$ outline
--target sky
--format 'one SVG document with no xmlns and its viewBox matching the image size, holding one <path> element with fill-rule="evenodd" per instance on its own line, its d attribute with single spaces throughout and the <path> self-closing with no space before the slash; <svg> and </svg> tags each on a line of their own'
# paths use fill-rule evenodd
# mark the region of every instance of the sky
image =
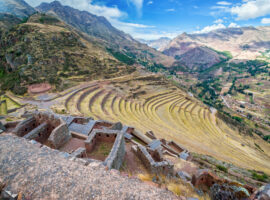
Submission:
<svg viewBox="0 0 270 200">
<path fill-rule="evenodd" d="M 184 32 L 191 33 L 206 33 L 216 29 L 231 27 L 254 26 L 270 25 L 270 0 L 230 0 L 226 1 L 216 0 L 58 0 L 64 5 L 68 5 L 77 9 L 91 12 L 93 14 L 106 17 L 115 27 L 133 36 L 133 37 L 148 40 L 154 40 L 163 37 L 173 38 Z M 54 0 L 24 0 L 32 6 L 37 6 L 42 2 L 51 2 Z"/>
</svg>

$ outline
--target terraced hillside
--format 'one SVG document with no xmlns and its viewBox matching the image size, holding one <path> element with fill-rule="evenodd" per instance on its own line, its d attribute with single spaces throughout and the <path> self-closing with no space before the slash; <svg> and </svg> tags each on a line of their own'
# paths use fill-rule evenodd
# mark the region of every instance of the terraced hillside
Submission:
<svg viewBox="0 0 270 200">
<path fill-rule="evenodd" d="M 221 160 L 227 161 L 244 168 L 250 168 L 264 171 L 270 174 L 270 146 L 260 138 L 241 135 L 215 116 L 208 108 L 179 89 L 159 76 L 148 75 L 150 76 L 129 76 L 122 78 L 115 79 L 105 82 L 95 82 L 86 87 L 71 94 L 64 102 L 66 109 L 72 114 L 91 116 L 97 119 L 104 119 L 116 122 L 120 121 L 125 124 L 135 127 L 142 132 L 152 130 L 158 137 L 176 141 L 184 146 L 188 149 L 199 153 L 211 155 Z M 260 148 L 255 144 L 259 144 Z"/>
</svg>

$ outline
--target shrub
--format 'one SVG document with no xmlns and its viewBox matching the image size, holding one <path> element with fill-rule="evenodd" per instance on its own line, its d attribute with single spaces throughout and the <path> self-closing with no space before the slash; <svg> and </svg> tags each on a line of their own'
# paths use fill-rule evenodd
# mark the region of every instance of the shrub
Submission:
<svg viewBox="0 0 270 200">
<path fill-rule="evenodd" d="M 220 165 L 216 165 L 217 169 L 218 169 L 226 173 L 228 172 L 228 169 L 224 166 Z"/>
<path fill-rule="evenodd" d="M 265 141 L 269 141 L 270 143 L 270 135 L 266 135 L 268 136 L 264 136 L 263 138 Z"/>
</svg>

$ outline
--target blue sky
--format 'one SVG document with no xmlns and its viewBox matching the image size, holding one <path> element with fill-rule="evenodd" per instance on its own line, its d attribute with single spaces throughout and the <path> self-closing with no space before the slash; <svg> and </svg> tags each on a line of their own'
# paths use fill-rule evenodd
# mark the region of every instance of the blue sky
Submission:
<svg viewBox="0 0 270 200">
<path fill-rule="evenodd" d="M 94 14 L 104 16 L 116 27 L 130 34 L 135 38 L 150 39 L 156 39 L 160 37 L 168 37 L 172 38 L 184 32 L 193 33 L 204 33 L 215 29 L 229 27 L 247 26 L 251 25 L 255 26 L 266 25 L 270 25 L 270 0 L 232 0 L 228 1 L 214 0 L 59 0 L 62 4 L 71 6 L 78 9 L 88 11 Z M 30 5 L 35 6 L 39 5 L 42 2 L 50 2 L 54 0 L 26 0 Z"/>
</svg>

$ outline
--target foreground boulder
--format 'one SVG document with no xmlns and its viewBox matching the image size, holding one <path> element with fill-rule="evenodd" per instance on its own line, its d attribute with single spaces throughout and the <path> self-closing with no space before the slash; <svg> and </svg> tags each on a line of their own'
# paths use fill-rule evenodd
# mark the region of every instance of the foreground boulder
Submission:
<svg viewBox="0 0 270 200">
<path fill-rule="evenodd" d="M 118 171 L 114 170 L 107 170 L 102 164 L 94 162 L 88 164 L 79 162 L 82 159 L 72 159 L 61 156 L 61 152 L 49 148 L 45 146 L 41 147 L 33 144 L 25 139 L 9 135 L 0 136 L 0 178 L 5 184 L 4 190 L 8 191 L 12 194 L 17 194 L 21 193 L 29 199 L 116 199 L 178 199 L 171 192 L 154 187 L 141 182 L 137 179 L 131 179 L 120 175 Z"/>
</svg>

